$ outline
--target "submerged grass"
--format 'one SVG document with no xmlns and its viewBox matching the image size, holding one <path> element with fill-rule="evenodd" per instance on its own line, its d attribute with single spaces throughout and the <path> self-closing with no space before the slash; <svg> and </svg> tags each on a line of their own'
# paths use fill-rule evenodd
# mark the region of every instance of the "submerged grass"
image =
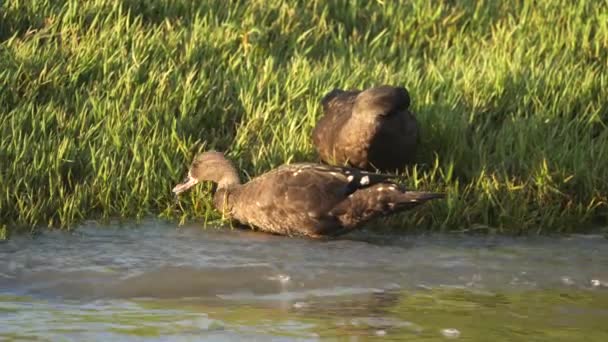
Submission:
<svg viewBox="0 0 608 342">
<path fill-rule="evenodd" d="M 387 221 L 391 224 L 435 230 L 490 229 L 509 233 L 572 231 L 607 222 L 608 166 L 608 3 L 604 1 L 491 1 L 430 2 L 426 1 L 241 1 L 97 0 L 87 1 L 13 0 L 0 4 L 0 223 L 8 227 L 69 226 L 81 219 L 107 217 L 140 217 L 152 214 L 170 217 L 217 219 L 204 187 L 183 197 L 178 206 L 169 189 L 181 178 L 194 153 L 203 148 L 224 149 L 247 175 L 257 175 L 284 162 L 315 160 L 309 134 L 321 113 L 318 102 L 332 87 L 361 88 L 384 83 L 407 86 L 424 133 L 417 166 L 406 170 L 406 182 L 416 188 L 447 191 L 448 198 Z"/>
</svg>

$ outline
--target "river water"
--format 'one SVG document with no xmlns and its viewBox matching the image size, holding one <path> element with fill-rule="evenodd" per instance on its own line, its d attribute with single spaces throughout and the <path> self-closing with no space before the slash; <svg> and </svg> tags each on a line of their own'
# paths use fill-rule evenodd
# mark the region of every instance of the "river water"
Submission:
<svg viewBox="0 0 608 342">
<path fill-rule="evenodd" d="M 492 236 L 379 234 L 369 230 L 325 241 L 281 237 L 241 230 L 221 229 L 202 229 L 198 226 L 177 227 L 170 223 L 148 221 L 134 226 L 86 224 L 72 232 L 47 231 L 36 236 L 18 236 L 0 244 L 0 340 L 104 341 L 125 340 L 144 341 L 331 340 L 501 341 L 608 341 L 608 240 L 602 236 L 536 237 L 514 238 Z"/>
</svg>

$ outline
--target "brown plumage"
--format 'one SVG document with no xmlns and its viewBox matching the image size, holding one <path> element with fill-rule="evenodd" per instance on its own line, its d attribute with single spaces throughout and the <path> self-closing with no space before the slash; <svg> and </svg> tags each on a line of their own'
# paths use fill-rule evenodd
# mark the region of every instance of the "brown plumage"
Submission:
<svg viewBox="0 0 608 342">
<path fill-rule="evenodd" d="M 322 161 L 331 165 L 347 165 L 367 170 L 393 171 L 402 169 L 408 164 L 413 163 L 419 138 L 419 130 L 417 121 L 413 113 L 409 110 L 410 100 L 409 94 L 405 88 L 388 86 L 384 85 L 362 91 L 346 91 L 335 89 L 326 95 L 321 102 L 323 107 L 324 115 L 318 122 L 313 132 L 313 142 Z"/>
<path fill-rule="evenodd" d="M 264 231 L 286 235 L 301 235 L 313 237 L 343 234 L 374 218 L 409 209 L 432 199 L 445 197 L 439 193 L 407 191 L 389 180 L 395 176 L 371 173 L 348 167 L 337 167 L 310 163 L 286 164 L 257 177 L 245 184 L 241 184 L 236 169 L 220 152 L 206 152 L 197 156 L 191 166 L 185 181 L 174 188 L 173 193 L 178 194 L 203 181 L 210 181 L 217 184 L 213 200 L 215 208 L 226 216 L 243 224 Z"/>
</svg>

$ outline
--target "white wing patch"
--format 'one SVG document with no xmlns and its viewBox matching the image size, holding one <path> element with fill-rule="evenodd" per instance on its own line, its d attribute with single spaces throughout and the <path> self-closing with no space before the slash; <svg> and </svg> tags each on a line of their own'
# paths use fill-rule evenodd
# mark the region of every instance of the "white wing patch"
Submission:
<svg viewBox="0 0 608 342">
<path fill-rule="evenodd" d="M 367 176 L 362 177 L 360 181 L 360 184 L 363 185 L 368 185 L 370 182 L 369 176 L 365 175 Z"/>
</svg>

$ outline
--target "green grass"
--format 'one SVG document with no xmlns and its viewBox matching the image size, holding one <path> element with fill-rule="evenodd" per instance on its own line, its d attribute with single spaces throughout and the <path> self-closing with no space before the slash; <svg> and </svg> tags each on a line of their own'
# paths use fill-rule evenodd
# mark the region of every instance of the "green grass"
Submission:
<svg viewBox="0 0 608 342">
<path fill-rule="evenodd" d="M 608 164 L 608 2 L 538 0 L 534 6 L 524 1 L 368 1 L 213 1 L 163 0 L 2 1 L 0 18 L 0 223 L 10 227 L 68 227 L 86 218 L 159 216 L 178 219 L 216 219 L 205 187 L 184 196 L 178 206 L 169 189 L 181 179 L 194 153 L 201 149 L 224 149 L 243 171 L 245 179 L 289 161 L 316 160 L 309 134 L 321 114 L 319 99 L 333 88 L 360 88 L 386 83 L 408 87 L 424 134 L 417 167 L 407 170 L 407 183 L 416 188 L 447 191 L 448 198 L 386 222 L 391 225 L 432 230 L 466 230 L 482 228 L 507 233 L 581 231 L 590 226 L 607 224 Z"/>
</svg>

